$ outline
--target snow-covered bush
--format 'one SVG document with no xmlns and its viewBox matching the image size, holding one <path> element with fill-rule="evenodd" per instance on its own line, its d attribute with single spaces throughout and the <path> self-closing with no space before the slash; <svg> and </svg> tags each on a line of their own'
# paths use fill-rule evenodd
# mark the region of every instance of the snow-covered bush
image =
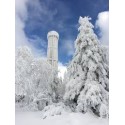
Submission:
<svg viewBox="0 0 125 125">
<path fill-rule="evenodd" d="M 68 104 L 73 105 L 74 109 L 75 110 L 83 112 L 88 112 L 86 111 L 90 110 L 99 116 L 103 116 L 107 117 L 108 113 L 108 100 L 109 80 L 109 70 L 107 54 L 105 54 L 106 50 L 102 47 L 100 47 L 98 39 L 93 30 L 94 26 L 88 21 L 92 19 L 88 17 L 81 18 L 80 16 L 79 21 L 80 26 L 78 29 L 79 33 L 75 42 L 75 53 L 72 60 L 69 65 L 67 71 L 68 69 L 68 73 L 67 77 L 68 81 L 66 84 L 66 88 L 64 98 L 65 102 L 70 103 Z"/>
<path fill-rule="evenodd" d="M 38 111 L 39 110 L 38 107 L 37 103 L 33 102 L 30 102 L 28 105 L 24 102 L 20 103 L 15 103 L 15 108 L 17 112 L 18 110 L 21 111 Z"/>
<path fill-rule="evenodd" d="M 42 111 L 42 118 L 45 119 L 47 117 L 51 116 L 60 115 L 67 112 L 71 112 L 70 108 L 63 103 L 56 103 L 54 104 L 53 102 L 53 104 L 45 107 Z"/>
</svg>

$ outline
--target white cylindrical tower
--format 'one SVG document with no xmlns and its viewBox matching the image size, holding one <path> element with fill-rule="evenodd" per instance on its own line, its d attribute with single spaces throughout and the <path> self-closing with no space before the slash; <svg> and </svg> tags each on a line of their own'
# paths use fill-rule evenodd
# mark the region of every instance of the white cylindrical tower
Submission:
<svg viewBox="0 0 125 125">
<path fill-rule="evenodd" d="M 51 64 L 53 69 L 56 70 L 58 70 L 58 46 L 59 34 L 55 31 L 51 31 L 49 32 L 48 32 L 47 36 L 48 42 L 47 57 L 47 61 Z"/>
</svg>

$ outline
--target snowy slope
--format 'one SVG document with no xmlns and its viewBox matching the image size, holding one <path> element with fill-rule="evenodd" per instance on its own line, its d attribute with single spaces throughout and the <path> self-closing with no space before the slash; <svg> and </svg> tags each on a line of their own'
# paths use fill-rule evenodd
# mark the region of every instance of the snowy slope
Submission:
<svg viewBox="0 0 125 125">
<path fill-rule="evenodd" d="M 106 119 L 104 119 L 96 117 L 93 115 L 89 113 L 84 114 L 80 113 L 65 113 L 61 115 L 56 116 L 52 116 L 45 118 L 47 119 L 42 119 L 41 116 L 41 112 L 26 112 L 16 111 L 15 125 L 108 125 L 108 120 Z"/>
</svg>

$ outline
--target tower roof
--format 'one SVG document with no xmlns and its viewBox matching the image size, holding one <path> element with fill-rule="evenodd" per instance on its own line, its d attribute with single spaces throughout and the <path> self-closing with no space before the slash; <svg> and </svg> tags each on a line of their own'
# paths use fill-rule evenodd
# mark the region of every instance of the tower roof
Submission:
<svg viewBox="0 0 125 125">
<path fill-rule="evenodd" d="M 47 39 L 49 36 L 53 36 L 53 35 L 57 36 L 58 40 L 59 38 L 59 34 L 55 31 L 49 31 L 47 35 Z"/>
</svg>

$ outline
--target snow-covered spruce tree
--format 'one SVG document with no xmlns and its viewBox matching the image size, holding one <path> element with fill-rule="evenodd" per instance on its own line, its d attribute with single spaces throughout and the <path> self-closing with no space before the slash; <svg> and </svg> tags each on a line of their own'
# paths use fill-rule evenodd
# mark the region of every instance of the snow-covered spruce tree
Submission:
<svg viewBox="0 0 125 125">
<path fill-rule="evenodd" d="M 74 107 L 72 108 L 77 111 L 84 112 L 91 111 L 97 115 L 103 117 L 107 117 L 108 115 L 108 100 L 109 82 L 109 69 L 108 65 L 107 60 L 105 57 L 104 51 L 102 49 L 98 44 L 99 43 L 98 39 L 93 30 L 94 26 L 88 21 L 92 19 L 88 17 L 81 18 L 80 16 L 79 21 L 80 26 L 78 29 L 79 33 L 75 42 L 75 53 L 72 60 L 69 65 L 68 68 L 68 74 L 69 80 L 67 84 L 66 83 L 66 88 L 64 98 L 65 102 L 66 102 Z"/>
</svg>

